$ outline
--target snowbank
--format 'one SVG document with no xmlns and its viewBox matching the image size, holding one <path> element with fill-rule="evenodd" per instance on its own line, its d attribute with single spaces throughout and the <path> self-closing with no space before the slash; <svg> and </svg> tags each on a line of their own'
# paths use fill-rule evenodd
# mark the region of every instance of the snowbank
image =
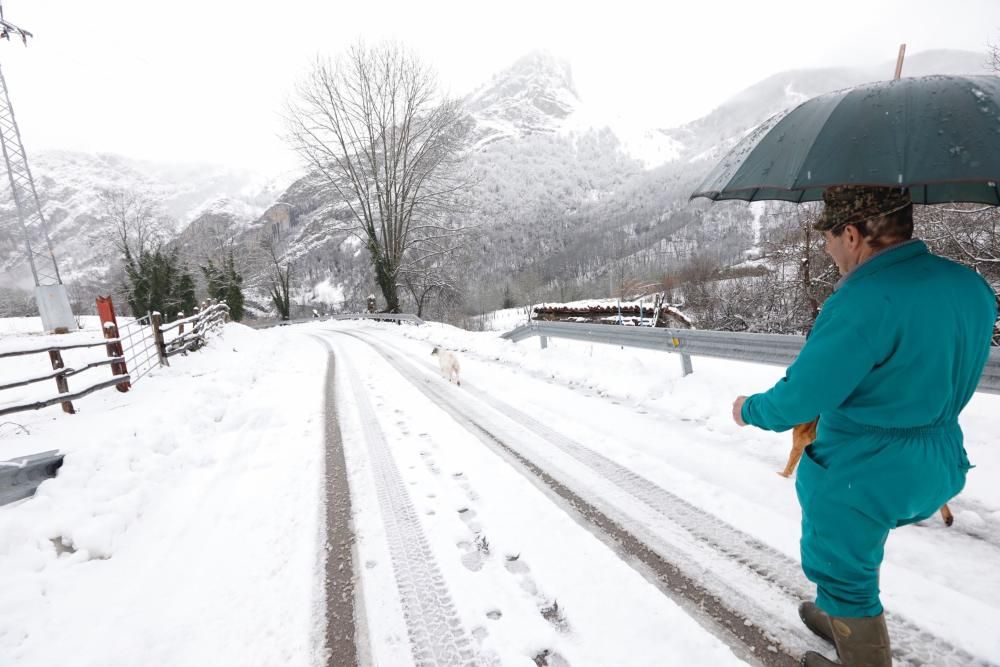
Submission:
<svg viewBox="0 0 1000 667">
<path fill-rule="evenodd" d="M 321 597 L 322 410 L 323 350 L 304 336 L 285 330 L 259 332 L 231 323 L 207 347 L 147 376 L 127 394 L 107 390 L 81 400 L 77 416 L 62 415 L 57 407 L 16 415 L 31 433 L 0 431 L 0 459 L 12 451 L 62 449 L 67 455 L 58 476 L 41 484 L 35 497 L 0 509 L 0 664 L 151 665 L 311 665 L 316 658 Z"/>
</svg>

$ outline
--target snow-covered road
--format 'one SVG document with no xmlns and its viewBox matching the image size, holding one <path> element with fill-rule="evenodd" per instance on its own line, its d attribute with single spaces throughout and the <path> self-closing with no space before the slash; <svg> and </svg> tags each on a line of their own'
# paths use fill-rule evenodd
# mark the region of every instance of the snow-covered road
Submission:
<svg viewBox="0 0 1000 667">
<path fill-rule="evenodd" d="M 397 327 L 343 326 L 330 338 L 339 359 L 348 358 L 354 391 L 340 394 L 343 422 L 353 410 L 366 414 L 367 429 L 358 437 L 345 437 L 345 443 L 364 443 L 400 462 L 394 483 L 407 489 L 418 509 L 444 579 L 457 589 L 479 588 L 473 608 L 449 601 L 476 639 L 477 660 L 517 664 L 517 658 L 547 656 L 551 664 L 621 664 L 622 647 L 628 646 L 629 664 L 721 664 L 712 653 L 721 641 L 739 658 L 785 665 L 807 648 L 823 648 L 799 623 L 794 609 L 812 594 L 795 561 L 795 504 L 786 512 L 765 502 L 758 492 L 739 497 L 745 485 L 730 484 L 732 463 L 712 456 L 712 432 L 703 419 L 666 425 L 640 410 L 516 373 L 466 354 L 463 385 L 456 388 L 439 377 L 427 344 L 402 337 Z M 974 664 L 981 661 L 963 647 L 925 628 L 901 610 L 889 617 L 901 664 Z M 527 557 L 550 565 L 529 589 L 546 589 L 522 615 L 481 616 L 501 607 L 503 577 L 489 577 L 486 589 L 467 574 Z M 650 441 L 674 452 L 688 448 L 701 451 L 680 459 L 647 455 Z M 996 546 L 990 539 L 975 539 L 969 559 L 996 557 Z M 439 488 L 450 478 L 459 480 L 465 494 L 451 499 Z M 377 636 L 387 614 L 368 615 L 376 647 L 387 645 Z M 726 518 L 749 527 L 749 533 L 718 517 L 718 506 L 743 509 Z M 502 489 L 488 495 L 478 489 L 482 479 L 502 482 Z M 524 539 L 538 532 L 559 536 L 555 544 Z M 751 455 L 741 466 L 744 476 L 764 463 Z M 540 618 L 549 621 L 548 636 L 534 634 Z M 355 451 L 357 466 L 380 468 Z M 438 458 L 460 469 L 443 475 Z M 403 615 L 415 606 L 405 601 L 394 603 Z M 601 588 L 596 579 L 616 582 L 611 592 Z M 514 525 L 496 526 L 503 515 L 514 517 Z M 546 612 L 559 599 L 559 619 Z M 555 511 L 559 522 L 549 525 L 548 511 Z M 678 637 L 698 641 L 690 646 L 678 643 Z M 637 577 L 646 585 L 626 588 Z"/>
<path fill-rule="evenodd" d="M 423 662 L 421 656 L 460 656 L 472 664 L 575 664 L 662 664 L 665 646 L 679 663 L 736 664 L 723 643 L 700 630 L 693 620 L 577 521 L 565 507 L 502 455 L 482 443 L 484 438 L 497 444 L 520 441 L 528 435 L 513 421 L 477 400 L 467 401 L 460 394 L 471 386 L 451 387 L 428 366 L 397 367 L 358 338 L 342 335 L 332 337 L 340 377 L 340 420 L 348 456 L 368 628 L 377 664 L 462 664 L 446 660 Z M 471 416 L 462 420 L 458 410 L 467 410 Z"/>
</svg>

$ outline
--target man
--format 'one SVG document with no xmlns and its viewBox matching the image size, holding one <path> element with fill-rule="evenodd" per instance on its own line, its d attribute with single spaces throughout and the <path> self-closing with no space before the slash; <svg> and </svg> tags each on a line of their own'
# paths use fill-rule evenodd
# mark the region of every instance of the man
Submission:
<svg viewBox="0 0 1000 667">
<path fill-rule="evenodd" d="M 814 228 L 823 232 L 827 250 L 843 276 L 819 315 L 803 349 L 782 380 L 766 392 L 736 399 L 732 410 L 736 423 L 781 432 L 819 416 L 817 437 L 801 460 L 795 487 L 802 510 L 801 556 L 804 573 L 817 587 L 816 603 L 804 602 L 799 613 L 807 627 L 836 646 L 840 662 L 832 662 L 816 652 L 808 652 L 801 662 L 808 667 L 892 665 L 889 642 L 877 581 L 889 530 L 928 518 L 963 488 L 969 465 L 957 417 L 974 393 L 987 358 L 997 310 L 994 292 L 980 275 L 956 263 L 931 254 L 923 242 L 912 238 L 912 203 L 906 190 L 838 185 L 823 192 L 824 210 Z"/>
</svg>

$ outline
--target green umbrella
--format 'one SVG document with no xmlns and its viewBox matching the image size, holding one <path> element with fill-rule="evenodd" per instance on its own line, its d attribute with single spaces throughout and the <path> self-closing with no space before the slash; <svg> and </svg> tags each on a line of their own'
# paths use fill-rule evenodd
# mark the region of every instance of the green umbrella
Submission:
<svg viewBox="0 0 1000 667">
<path fill-rule="evenodd" d="M 928 76 L 873 83 L 819 96 L 769 119 L 740 141 L 710 174 L 692 196 L 714 199 L 779 200 L 799 202 L 820 200 L 824 187 L 847 184 L 909 188 L 914 203 L 975 202 L 1000 206 L 1000 76 Z"/>
</svg>

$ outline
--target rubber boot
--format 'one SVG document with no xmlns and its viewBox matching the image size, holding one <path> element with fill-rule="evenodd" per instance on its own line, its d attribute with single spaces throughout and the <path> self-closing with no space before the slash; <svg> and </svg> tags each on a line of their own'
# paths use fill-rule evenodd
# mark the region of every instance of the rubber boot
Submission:
<svg viewBox="0 0 1000 667">
<path fill-rule="evenodd" d="M 800 618 L 806 627 L 816 635 L 833 645 L 835 641 L 832 629 L 830 623 L 830 617 L 812 602 L 803 602 L 798 609 Z"/>
<path fill-rule="evenodd" d="M 883 614 L 875 617 L 830 617 L 830 623 L 833 633 L 839 661 L 834 662 L 815 652 L 807 652 L 800 663 L 805 667 L 892 667 L 889 637 Z"/>
</svg>

